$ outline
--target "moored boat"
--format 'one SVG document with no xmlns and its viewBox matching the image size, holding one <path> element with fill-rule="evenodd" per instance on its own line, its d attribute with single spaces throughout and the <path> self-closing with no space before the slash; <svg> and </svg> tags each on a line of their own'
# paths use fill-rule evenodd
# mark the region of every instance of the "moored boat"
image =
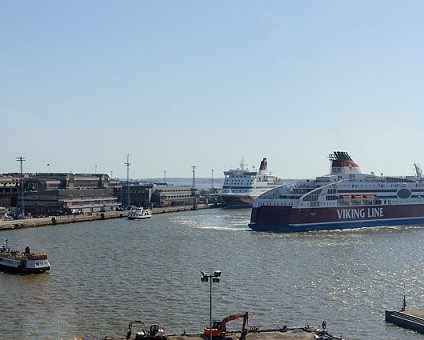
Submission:
<svg viewBox="0 0 424 340">
<path fill-rule="evenodd" d="M 263 194 L 255 200 L 251 214 L 250 228 L 256 231 L 289 232 L 339 229 L 424 223 L 424 184 L 420 168 L 415 164 L 416 176 L 379 176 L 372 174 L 363 174 L 358 166 L 347 153 L 338 151 L 329 156 L 331 163 L 331 171 L 329 175 L 318 177 L 313 180 L 304 180 L 291 187 L 282 186 L 269 191 Z"/>
<path fill-rule="evenodd" d="M 24 252 L 17 250 L 11 250 L 7 243 L 7 239 L 1 247 L 0 245 L 0 270 L 8 272 L 23 274 L 42 273 L 50 270 L 50 265 L 47 254 L 43 253 L 32 253 L 27 246 Z"/>
<path fill-rule="evenodd" d="M 276 176 L 271 175 L 268 171 L 267 162 L 267 158 L 262 159 L 258 172 L 254 169 L 250 170 L 242 161 L 239 169 L 232 169 L 224 172 L 225 177 L 223 187 L 220 196 L 226 208 L 251 208 L 254 201 L 258 196 L 265 192 L 278 186 L 282 185 L 281 179 Z"/>
<path fill-rule="evenodd" d="M 144 219 L 152 217 L 152 212 L 150 209 L 141 207 L 134 207 L 130 209 L 128 213 L 128 218 L 129 220 Z"/>
</svg>

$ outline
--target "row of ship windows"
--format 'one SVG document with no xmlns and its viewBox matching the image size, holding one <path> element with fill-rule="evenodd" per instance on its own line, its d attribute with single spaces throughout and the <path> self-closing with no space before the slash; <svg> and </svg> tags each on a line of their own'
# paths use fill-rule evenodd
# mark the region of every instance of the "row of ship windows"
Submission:
<svg viewBox="0 0 424 340">
<path fill-rule="evenodd" d="M 346 201 L 342 201 L 340 202 L 340 206 L 359 206 L 364 205 L 362 206 L 379 205 L 385 205 L 398 204 L 398 202 L 393 202 L 390 200 L 376 200 L 375 202 L 371 201 L 350 201 L 352 202 Z M 316 201 L 314 202 L 310 202 L 310 207 L 327 206 L 334 206 L 334 203 L 328 202 L 322 202 Z M 422 203 L 418 200 L 414 200 L 412 199 L 410 200 L 403 200 L 399 203 L 405 204 Z"/>
<path fill-rule="evenodd" d="M 366 206 L 373 205 L 390 205 L 393 203 L 389 200 L 383 200 L 383 201 L 372 203 L 374 202 L 365 202 L 361 203 L 349 202 L 340 202 L 340 206 L 351 206 L 349 205 L 355 206 L 362 205 Z M 334 203 L 330 202 L 311 201 L 309 205 L 309 207 L 330 206 L 334 207 Z M 284 204 L 272 203 L 266 202 L 268 203 L 264 203 L 261 205 L 271 206 L 292 205 L 290 204 Z M 408 204 L 417 203 L 422 203 L 418 200 L 403 200 L 400 202 L 405 203 L 410 203 Z"/>
<path fill-rule="evenodd" d="M 81 199 L 88 198 L 94 198 L 92 199 L 98 198 L 102 198 L 105 196 L 102 194 L 98 195 L 100 196 L 92 195 L 86 195 L 86 196 L 82 194 L 83 195 L 79 195 L 80 200 Z M 76 194 L 74 198 L 74 195 L 67 195 L 68 199 L 78 199 L 78 197 Z M 38 196 L 41 197 L 43 196 Z"/>
<path fill-rule="evenodd" d="M 366 188 L 377 188 L 381 187 L 388 188 L 398 188 L 407 183 L 402 182 L 398 182 L 397 184 L 389 184 L 380 182 L 378 183 L 362 184 L 360 185 L 356 184 L 346 185 L 348 184 L 339 185 L 338 189 L 347 188 L 353 188 L 357 187 Z M 415 186 L 418 187 L 418 183 L 416 183 Z M 410 184 L 407 185 L 410 186 Z"/>
<path fill-rule="evenodd" d="M 160 198 L 163 199 L 181 199 L 193 197 L 192 195 L 181 195 L 175 196 L 161 195 Z"/>
</svg>

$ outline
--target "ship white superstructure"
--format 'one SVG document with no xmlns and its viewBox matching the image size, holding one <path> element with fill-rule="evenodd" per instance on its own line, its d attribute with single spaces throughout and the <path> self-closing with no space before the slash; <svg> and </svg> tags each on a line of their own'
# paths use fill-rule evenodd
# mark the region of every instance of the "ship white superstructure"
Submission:
<svg viewBox="0 0 424 340">
<path fill-rule="evenodd" d="M 247 167 L 242 160 L 240 166 L 240 168 L 224 171 L 225 177 L 223 187 L 220 196 L 226 207 L 233 208 L 242 208 L 251 207 L 256 197 L 278 186 L 282 185 L 281 179 L 268 173 L 267 163 L 267 159 L 264 157 L 257 172 L 254 168 L 252 170 Z"/>
</svg>

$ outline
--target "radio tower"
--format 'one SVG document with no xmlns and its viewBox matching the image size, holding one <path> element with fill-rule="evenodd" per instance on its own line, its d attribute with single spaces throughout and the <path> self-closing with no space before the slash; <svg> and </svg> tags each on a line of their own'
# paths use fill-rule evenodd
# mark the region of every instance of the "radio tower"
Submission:
<svg viewBox="0 0 424 340">
<path fill-rule="evenodd" d="M 127 168 L 127 198 L 128 210 L 130 207 L 130 195 L 129 178 L 129 169 L 131 165 L 131 163 L 129 161 L 129 154 L 127 154 L 127 161 L 128 162 L 124 163 Z"/>
<path fill-rule="evenodd" d="M 21 212 L 22 216 L 25 216 L 24 207 L 24 186 L 23 167 L 23 162 L 26 161 L 24 157 L 22 156 L 20 156 L 16 159 L 19 163 L 20 161 L 20 168 L 21 184 L 20 182 L 21 190 Z"/>
</svg>

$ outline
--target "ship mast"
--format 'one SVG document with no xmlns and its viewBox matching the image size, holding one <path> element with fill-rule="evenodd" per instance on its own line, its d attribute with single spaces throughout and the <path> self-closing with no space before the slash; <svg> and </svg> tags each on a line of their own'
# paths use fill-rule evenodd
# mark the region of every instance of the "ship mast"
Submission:
<svg viewBox="0 0 424 340">
<path fill-rule="evenodd" d="M 244 163 L 244 159 L 243 156 L 240 162 L 240 166 L 241 170 L 244 170 L 245 162 Z"/>
</svg>

